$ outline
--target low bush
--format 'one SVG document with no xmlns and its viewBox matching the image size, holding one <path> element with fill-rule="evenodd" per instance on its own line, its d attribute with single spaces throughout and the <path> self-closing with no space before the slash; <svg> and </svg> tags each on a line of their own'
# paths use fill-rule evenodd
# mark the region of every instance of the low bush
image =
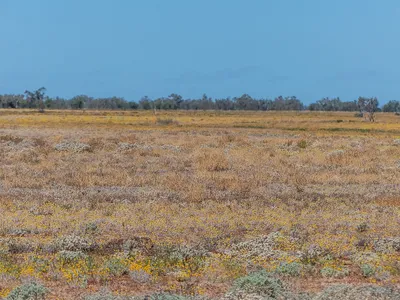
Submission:
<svg viewBox="0 0 400 300">
<path fill-rule="evenodd" d="M 285 289 L 280 279 L 276 278 L 266 271 L 262 269 L 262 271 L 255 272 L 248 275 L 240 278 L 235 281 L 231 289 L 228 293 L 225 298 L 228 299 L 250 299 L 255 296 L 259 296 L 264 297 L 262 299 L 279 299 L 283 297 L 285 293 Z"/>
<path fill-rule="evenodd" d="M 40 284 L 35 282 L 31 282 L 33 283 L 28 283 L 20 286 L 11 291 L 9 295 L 7 296 L 6 300 L 36 300 L 45 299 L 45 296 L 48 292 L 47 288 Z"/>
</svg>

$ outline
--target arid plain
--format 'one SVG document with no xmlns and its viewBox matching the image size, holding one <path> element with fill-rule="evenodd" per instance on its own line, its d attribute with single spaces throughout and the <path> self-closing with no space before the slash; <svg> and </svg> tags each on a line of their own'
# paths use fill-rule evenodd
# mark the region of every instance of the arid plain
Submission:
<svg viewBox="0 0 400 300">
<path fill-rule="evenodd" d="M 0 297 L 10 297 L 17 287 L 35 284 L 44 289 L 45 299 L 136 299 L 185 299 L 190 297 L 204 299 L 353 299 L 350 295 L 378 295 L 374 299 L 395 299 L 400 285 L 400 115 L 377 113 L 375 123 L 367 122 L 351 113 L 303 112 L 269 112 L 157 111 L 155 115 L 149 111 L 58 111 L 0 110 Z"/>
</svg>

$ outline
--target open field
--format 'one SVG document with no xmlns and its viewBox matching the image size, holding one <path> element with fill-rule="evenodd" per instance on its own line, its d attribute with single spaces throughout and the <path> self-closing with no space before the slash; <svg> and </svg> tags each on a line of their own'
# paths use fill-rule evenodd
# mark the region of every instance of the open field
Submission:
<svg viewBox="0 0 400 300">
<path fill-rule="evenodd" d="M 35 281 L 49 289 L 45 299 L 112 299 L 93 295 L 105 287 L 119 300 L 126 296 L 142 296 L 163 293 L 214 299 L 399 299 L 400 277 L 400 116 L 378 113 L 376 123 L 369 123 L 351 113 L 271 112 L 167 112 L 131 111 L 127 112 L 67 111 L 48 111 L 42 114 L 32 111 L 0 109 L 0 299 L 22 284 Z M 352 287 L 336 287 L 345 283 Z"/>
</svg>

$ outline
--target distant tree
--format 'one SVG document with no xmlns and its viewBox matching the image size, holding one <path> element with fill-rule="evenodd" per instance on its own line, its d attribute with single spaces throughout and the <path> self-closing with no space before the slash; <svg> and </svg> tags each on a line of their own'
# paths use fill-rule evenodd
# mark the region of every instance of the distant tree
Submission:
<svg viewBox="0 0 400 300">
<path fill-rule="evenodd" d="M 130 109 L 137 110 L 139 108 L 139 104 L 136 102 L 133 101 L 129 102 L 129 107 Z"/>
<path fill-rule="evenodd" d="M 8 94 L 4 95 L 0 95 L 0 107 L 3 108 L 18 108 L 22 105 L 23 107 L 24 103 L 24 95 L 11 95 Z"/>
<path fill-rule="evenodd" d="M 45 105 L 44 103 L 46 88 L 42 87 L 32 92 L 27 90 L 25 92 L 26 98 L 28 103 L 29 103 L 33 106 L 31 107 L 36 107 L 40 110 L 38 111 L 43 113 L 45 109 Z"/>
<path fill-rule="evenodd" d="M 396 100 L 391 100 L 382 107 L 382 110 L 385 112 L 392 112 L 399 113 L 400 111 L 400 102 Z"/>
<path fill-rule="evenodd" d="M 342 109 L 340 110 L 345 111 L 357 111 L 358 109 L 357 105 L 357 101 L 355 100 L 353 101 L 342 102 L 342 106 L 341 104 Z"/>
<path fill-rule="evenodd" d="M 94 107 L 93 106 L 96 106 L 97 102 L 95 105 L 92 104 L 95 104 L 90 102 L 93 102 L 93 98 L 90 97 L 86 95 L 76 95 L 78 96 L 74 96 L 70 101 L 70 105 L 72 109 L 82 109 L 90 105 L 93 109 Z"/>
<path fill-rule="evenodd" d="M 206 110 L 210 110 L 215 109 L 215 102 L 211 99 L 213 98 L 208 97 L 207 94 L 203 94 L 202 98 L 199 100 L 198 101 L 198 105 L 199 109 Z"/>
<path fill-rule="evenodd" d="M 71 101 L 58 97 L 54 97 L 56 98 L 50 98 L 46 99 L 45 103 L 47 108 L 56 109 L 70 109 L 71 107 L 70 105 Z"/>
<path fill-rule="evenodd" d="M 310 104 L 308 108 L 311 111 L 356 111 L 358 110 L 357 103 L 356 101 L 342 102 L 339 97 L 334 98 L 330 98 L 326 97 L 319 100 L 315 103 Z"/>
<path fill-rule="evenodd" d="M 215 105 L 216 109 L 221 110 L 233 110 L 234 108 L 234 103 L 229 97 L 225 99 L 216 99 L 215 101 Z"/>
<path fill-rule="evenodd" d="M 375 122 L 375 112 L 379 110 L 378 109 L 379 103 L 377 98 L 375 97 L 368 98 L 366 97 L 359 97 L 357 103 L 358 106 L 361 114 L 363 114 L 364 119 L 369 121 L 371 122 Z"/>
<path fill-rule="evenodd" d="M 359 97 L 357 101 L 357 105 L 360 112 L 360 114 L 363 114 L 364 113 L 366 104 L 367 98 L 363 97 Z"/>
<path fill-rule="evenodd" d="M 151 100 L 148 96 L 144 96 L 144 98 L 143 96 L 139 102 L 139 108 L 141 109 L 148 110 L 153 109 L 153 105 Z"/>
<path fill-rule="evenodd" d="M 249 110 L 253 101 L 253 99 L 250 95 L 246 94 L 243 94 L 243 95 L 237 98 L 236 97 L 233 99 L 235 103 L 235 108 L 238 110 Z"/>
<path fill-rule="evenodd" d="M 294 96 L 290 97 L 286 97 L 278 96 L 280 97 L 276 97 L 272 103 L 271 108 L 271 110 L 279 110 L 277 111 L 288 110 L 286 111 L 294 110 L 298 111 L 303 109 L 304 107 L 303 103 L 298 99 Z"/>
<path fill-rule="evenodd" d="M 168 103 L 168 109 L 176 109 L 180 108 L 181 104 L 183 101 L 183 99 L 181 95 L 175 94 L 174 93 L 170 95 L 169 94 L 168 99 L 169 101 L 163 103 Z"/>
<path fill-rule="evenodd" d="M 268 99 L 262 99 L 258 100 L 259 102 L 259 110 L 267 111 L 272 109 L 273 103 L 273 101 Z"/>
</svg>

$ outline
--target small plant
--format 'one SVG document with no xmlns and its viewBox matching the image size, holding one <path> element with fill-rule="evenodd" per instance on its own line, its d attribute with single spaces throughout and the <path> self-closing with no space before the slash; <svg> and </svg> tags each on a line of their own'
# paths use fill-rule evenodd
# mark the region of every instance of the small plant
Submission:
<svg viewBox="0 0 400 300">
<path fill-rule="evenodd" d="M 305 149 L 306 148 L 308 144 L 306 140 L 303 139 L 297 142 L 297 146 L 301 149 Z"/>
<path fill-rule="evenodd" d="M 87 223 L 84 227 L 84 232 L 87 234 L 92 234 L 97 233 L 98 229 L 98 227 L 96 223 L 92 222 L 91 223 Z"/>
<path fill-rule="evenodd" d="M 114 257 L 107 261 L 105 265 L 110 274 L 117 277 L 127 274 L 129 270 L 127 265 L 123 259 L 116 257 Z"/>
<path fill-rule="evenodd" d="M 345 158 L 345 151 L 343 150 L 334 150 L 334 151 L 327 153 L 327 155 L 326 156 L 328 161 L 333 164 L 338 164 L 343 163 L 343 162 Z"/>
<path fill-rule="evenodd" d="M 83 298 L 85 300 L 116 300 L 121 299 L 118 297 L 113 295 L 108 289 L 104 288 L 103 287 L 100 291 L 94 294 L 88 295 Z"/>
<path fill-rule="evenodd" d="M 9 239 L 6 244 L 8 247 L 8 252 L 9 252 L 13 254 L 27 253 L 33 251 L 34 249 L 33 245 L 30 245 L 32 244 L 26 242 L 22 242 L 16 239 Z"/>
<path fill-rule="evenodd" d="M 49 270 L 50 264 L 50 260 L 37 256 L 36 257 L 35 255 L 30 257 L 30 261 L 34 264 L 36 272 L 41 273 L 47 273 Z"/>
<path fill-rule="evenodd" d="M 310 264 L 315 265 L 320 257 L 322 257 L 322 256 L 324 253 L 323 249 L 317 245 L 310 245 L 303 253 L 302 251 L 301 258 L 302 262 L 306 264 Z"/>
<path fill-rule="evenodd" d="M 369 229 L 369 225 L 365 222 L 364 222 L 360 224 L 358 224 L 356 230 L 357 228 L 357 231 L 361 233 L 361 232 L 365 232 Z"/>
<path fill-rule="evenodd" d="M 35 282 L 31 282 L 33 283 L 28 283 L 20 286 L 11 291 L 9 295 L 7 296 L 6 300 L 36 300 L 45 299 L 45 296 L 48 292 L 47 288 L 40 284 Z"/>
<path fill-rule="evenodd" d="M 367 278 L 368 277 L 370 277 L 374 275 L 375 273 L 375 268 L 368 264 L 362 264 L 360 268 L 363 276 Z"/>
<path fill-rule="evenodd" d="M 150 274 L 143 270 L 134 270 L 129 272 L 129 275 L 132 280 L 138 283 L 144 284 L 150 282 L 152 278 L 152 277 Z"/>
<path fill-rule="evenodd" d="M 330 267 L 326 267 L 321 269 L 321 275 L 324 277 L 335 277 L 336 271 L 336 270 Z"/>
</svg>

